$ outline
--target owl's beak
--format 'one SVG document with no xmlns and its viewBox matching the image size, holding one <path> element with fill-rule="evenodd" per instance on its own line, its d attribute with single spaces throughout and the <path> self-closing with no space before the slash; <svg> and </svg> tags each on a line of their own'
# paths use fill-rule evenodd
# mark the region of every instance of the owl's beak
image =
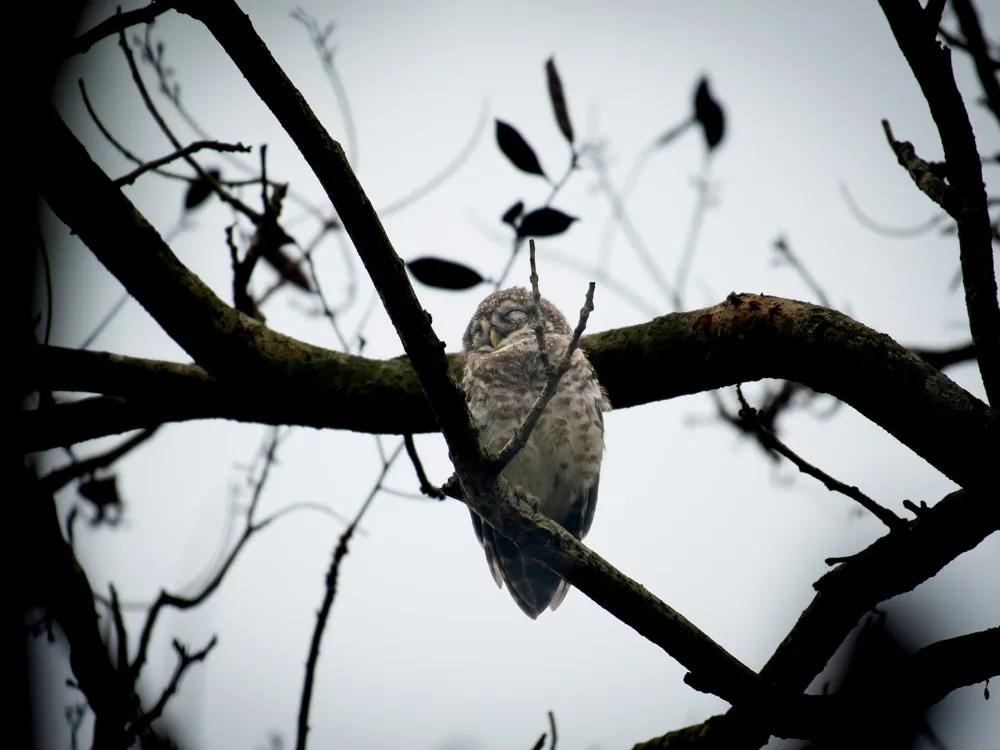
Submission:
<svg viewBox="0 0 1000 750">
<path fill-rule="evenodd" d="M 500 338 L 494 329 L 490 327 L 489 334 L 490 340 L 493 347 L 496 348 L 500 342 Z"/>
</svg>

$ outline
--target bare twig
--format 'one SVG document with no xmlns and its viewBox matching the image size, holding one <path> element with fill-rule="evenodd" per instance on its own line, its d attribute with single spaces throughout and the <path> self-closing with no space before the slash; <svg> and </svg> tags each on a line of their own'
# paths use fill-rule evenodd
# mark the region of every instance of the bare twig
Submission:
<svg viewBox="0 0 1000 750">
<path fill-rule="evenodd" d="M 778 438 L 758 421 L 756 410 L 752 408 L 744 397 L 741 386 L 737 384 L 736 389 L 741 405 L 740 416 L 754 424 L 761 434 L 764 442 L 775 451 L 788 459 L 803 473 L 813 477 L 823 483 L 829 490 L 838 492 L 852 499 L 874 515 L 891 529 L 905 528 L 907 522 L 889 510 L 883 507 L 863 493 L 858 488 L 844 484 L 804 460 L 791 450 Z"/>
<path fill-rule="evenodd" d="M 348 546 L 359 524 L 379 491 L 392 463 L 404 447 L 402 441 L 388 460 L 383 461 L 383 466 L 377 481 L 360 507 L 355 517 L 339 538 L 334 550 L 332 560 L 326 576 L 324 596 L 319 610 L 311 641 L 308 655 L 297 723 L 296 750 L 306 750 L 309 728 L 309 717 L 321 642 L 336 595 L 340 564 L 348 552 Z"/>
<path fill-rule="evenodd" d="M 81 343 L 78 348 L 81 349 L 88 349 L 104 331 L 117 316 L 131 297 L 131 295 L 126 291 L 118 299 L 102 319 Z"/>
<path fill-rule="evenodd" d="M 377 213 L 384 218 L 410 206 L 431 193 L 459 170 L 472 154 L 476 147 L 488 121 L 489 106 L 488 101 L 484 100 L 481 105 L 479 114 L 471 135 L 455 156 L 436 174 L 414 189 L 380 208 Z"/>
<path fill-rule="evenodd" d="M 418 479 L 420 492 L 424 495 L 441 500 L 446 497 L 442 490 L 431 483 L 428 478 L 416 449 L 412 434 L 404 434 L 404 446 L 413 466 Z"/>
<path fill-rule="evenodd" d="M 542 390 L 522 424 L 494 459 L 493 466 L 496 472 L 502 470 L 527 442 L 542 413 L 555 393 L 562 376 L 568 371 L 590 314 L 594 310 L 593 299 L 596 283 L 590 281 L 584 305 L 581 309 L 579 319 L 570 342 L 558 366 L 553 370 L 547 370 L 547 379 Z"/>
<path fill-rule="evenodd" d="M 84 105 L 91 119 L 108 142 L 127 159 L 140 166 L 146 164 L 145 160 L 141 159 L 128 149 L 110 133 L 98 116 L 89 98 L 83 79 L 78 79 L 78 85 Z M 189 183 L 193 180 L 189 177 L 158 168 L 155 168 L 155 173 L 168 178 Z"/>
<path fill-rule="evenodd" d="M 234 223 L 227 226 L 225 230 L 225 241 L 230 253 L 231 266 L 233 274 L 233 306 L 238 310 L 248 315 L 256 317 L 254 314 L 256 305 L 248 290 L 249 277 L 244 273 L 247 266 L 246 261 L 249 255 L 241 261 L 239 257 L 239 250 L 233 237 L 233 233 L 237 225 Z"/>
<path fill-rule="evenodd" d="M 127 174 L 115 180 L 114 184 L 119 187 L 131 184 L 141 175 L 178 159 L 182 159 L 189 155 L 202 150 L 210 150 L 218 152 L 248 152 L 252 150 L 240 143 L 230 144 L 217 141 L 206 141 L 202 140 L 194 142 L 171 154 L 145 163 Z"/>
<path fill-rule="evenodd" d="M 119 44 L 124 54 L 133 79 L 145 106 L 160 129 L 178 152 L 183 151 L 184 147 L 167 124 L 153 102 L 143 81 L 130 46 L 125 37 L 123 30 L 119 34 Z M 200 179 L 210 186 L 219 199 L 247 217 L 256 225 L 262 220 L 261 215 L 223 188 L 219 180 L 208 174 L 189 153 L 181 156 L 195 171 Z"/>
<path fill-rule="evenodd" d="M 335 47 L 330 43 L 330 38 L 335 26 L 333 22 L 329 22 L 325 28 L 321 29 L 316 19 L 300 8 L 296 8 L 290 15 L 305 26 L 332 87 L 337 104 L 342 114 L 349 161 L 357 170 L 358 162 L 358 142 L 357 133 L 347 93 L 336 67 L 334 60 Z"/>
<path fill-rule="evenodd" d="M 180 88 L 176 81 L 172 81 L 173 69 L 165 63 L 163 42 L 153 45 L 152 34 L 153 25 L 146 25 L 145 33 L 141 42 L 142 59 L 152 67 L 158 78 L 160 92 L 165 96 L 185 122 L 198 137 L 204 140 L 213 140 L 212 136 L 202 127 L 183 103 L 180 96 Z M 245 174 L 252 175 L 249 180 L 219 181 L 228 187 L 235 187 L 248 184 L 256 184 L 260 178 L 254 174 L 253 168 L 240 159 L 227 153 L 219 154 L 225 162 Z M 300 194 L 289 190 L 288 195 L 310 215 L 317 220 L 323 220 L 323 211 Z"/>
<path fill-rule="evenodd" d="M 544 372 L 548 375 L 550 366 L 548 351 L 545 340 L 544 327 L 542 319 L 541 298 L 536 263 L 536 251 L 534 239 L 529 239 L 530 279 L 532 294 L 533 310 L 536 320 L 534 330 L 539 358 L 542 363 Z"/>
<path fill-rule="evenodd" d="M 958 208 L 952 190 L 935 171 L 930 163 L 926 162 L 917 155 L 912 143 L 905 141 L 897 141 L 894 137 L 890 124 L 887 120 L 882 120 L 882 126 L 888 142 L 895 153 L 900 165 L 906 168 L 917 187 L 935 202 L 947 211 L 954 218 L 958 218 Z"/>
<path fill-rule="evenodd" d="M 151 726 L 154 721 L 161 717 L 168 702 L 178 689 L 180 680 L 189 667 L 196 663 L 203 661 L 217 644 L 217 637 L 213 635 L 207 645 L 199 651 L 191 653 L 176 639 L 171 642 L 179 660 L 172 676 L 156 704 L 134 722 L 127 733 L 128 747 Z"/>
<path fill-rule="evenodd" d="M 654 139 L 639 151 L 632 163 L 617 193 L 618 200 L 623 204 L 627 201 L 639 178 L 654 153 L 668 144 L 686 131 L 689 127 L 697 122 L 694 117 L 689 117 Z M 597 267 L 602 270 L 606 270 L 612 250 L 617 217 L 613 212 L 605 224 L 601 238 Z"/>
<path fill-rule="evenodd" d="M 618 194 L 611 183 L 606 164 L 600 154 L 595 152 L 592 156 L 595 164 L 600 186 L 608 198 L 613 214 L 623 231 L 624 236 L 649 275 L 668 302 L 673 302 L 676 298 L 676 293 L 673 287 L 666 279 L 627 213 L 624 201 Z"/>
<path fill-rule="evenodd" d="M 339 344 L 345 352 L 350 350 L 350 345 L 339 325 L 337 318 L 337 312 L 330 305 L 320 284 L 311 252 L 306 252 L 303 256 L 308 272 L 311 285 L 320 305 L 321 314 L 327 319 L 338 340 Z"/>
<path fill-rule="evenodd" d="M 262 518 L 258 525 L 262 528 L 266 527 L 286 516 L 302 511 L 312 511 L 320 513 L 342 524 L 346 527 L 351 520 L 329 507 L 317 502 L 303 501 L 287 505 Z M 135 600 L 119 602 L 120 608 L 124 611 L 141 611 L 148 610 L 156 602 Z M 94 592 L 94 599 L 109 610 L 113 610 L 112 600 Z M 198 585 L 197 580 L 203 576 L 199 576 L 183 586 L 178 590 L 187 590 Z M 354 533 L 358 536 L 369 536 L 369 531 L 359 525 Z M 228 532 L 223 534 L 223 543 L 228 537 Z M 382 492 L 389 492 L 388 488 L 382 487 Z"/>
<path fill-rule="evenodd" d="M 110 587 L 110 595 L 109 608 L 111 612 L 115 630 L 116 650 L 116 658 L 115 667 L 120 672 L 127 670 L 129 662 L 128 633 L 124 623 L 123 615 L 116 589 L 112 583 Z"/>
<path fill-rule="evenodd" d="M 781 236 L 774 241 L 773 246 L 778 252 L 783 262 L 792 267 L 815 296 L 818 302 L 825 307 L 834 308 L 822 286 L 812 275 L 801 260 L 791 249 L 785 237 Z"/>
<path fill-rule="evenodd" d="M 651 319 L 657 317 L 661 311 L 636 293 L 635 289 L 619 281 L 599 268 L 580 261 L 571 255 L 550 247 L 545 249 L 545 255 L 547 260 L 580 275 L 593 279 L 601 284 L 603 290 L 612 292 L 641 315 Z"/>
<path fill-rule="evenodd" d="M 272 428 L 266 449 L 260 476 L 256 481 L 247 511 L 247 524 L 241 536 L 215 575 L 194 596 L 181 596 L 172 594 L 162 590 L 147 614 L 146 620 L 141 632 L 136 656 L 129 668 L 129 676 L 133 685 L 146 661 L 149 644 L 159 615 L 165 607 L 171 607 L 182 610 L 192 609 L 202 604 L 218 589 L 239 554 L 252 536 L 263 529 L 274 520 L 274 516 L 258 522 L 253 520 L 271 470 L 275 462 L 277 450 L 281 436 L 278 428 Z"/>
<path fill-rule="evenodd" d="M 964 362 L 974 360 L 976 355 L 973 343 L 969 343 L 951 348 L 938 350 L 918 348 L 911 348 L 911 351 L 922 359 L 940 370 Z"/>
<path fill-rule="evenodd" d="M 151 438 L 156 433 L 158 426 L 141 431 L 136 435 L 124 441 L 114 448 L 86 460 L 74 462 L 62 468 L 54 470 L 39 480 L 44 492 L 55 493 L 75 478 L 89 474 L 93 474 L 96 470 L 105 468 L 118 460 L 131 451 Z"/>
<path fill-rule="evenodd" d="M 238 253 L 232 238 L 233 224 L 226 231 L 226 241 L 230 249 L 233 277 L 234 303 L 237 309 L 259 320 L 264 320 L 258 302 L 252 298 L 249 288 L 250 281 L 259 260 L 264 258 L 284 279 L 288 274 L 283 262 L 286 257 L 281 249 L 282 245 L 291 240 L 278 223 L 287 189 L 285 184 L 276 185 L 269 197 L 268 190 L 271 184 L 267 177 L 267 144 L 262 144 L 259 151 L 261 174 L 260 184 L 262 209 L 261 219 L 256 228 L 246 254 L 242 260 L 238 260 Z M 296 285 L 311 289 L 307 279 L 297 279 Z"/>
<path fill-rule="evenodd" d="M 679 310 L 684 308 L 684 290 L 698 247 L 698 240 L 704 217 L 710 205 L 710 185 L 709 178 L 712 161 L 712 152 L 706 152 L 703 161 L 702 173 L 697 182 L 697 200 L 692 213 L 688 234 L 681 255 L 673 285 L 673 301 L 675 309 Z"/>
<path fill-rule="evenodd" d="M 550 734 L 551 740 L 549 750 L 556 750 L 558 737 L 554 713 L 552 710 L 548 711 L 548 716 L 550 728 Z"/>
<path fill-rule="evenodd" d="M 303 501 L 287 505 L 265 517 L 260 521 L 259 525 L 263 527 L 270 524 L 287 515 L 304 510 L 309 510 L 321 513 L 345 525 L 349 524 L 350 520 L 342 514 L 320 503 Z M 355 533 L 361 536 L 367 536 L 369 532 L 360 526 L 356 529 Z"/>
<path fill-rule="evenodd" d="M 858 222 L 870 230 L 878 234 L 889 237 L 910 238 L 925 234 L 943 222 L 947 215 L 940 213 L 931 217 L 926 221 L 910 227 L 892 227 L 875 220 L 864 212 L 854 199 L 848 188 L 844 183 L 840 183 L 839 188 L 846 205 Z"/>
<path fill-rule="evenodd" d="M 71 40 L 66 51 L 65 57 L 86 53 L 97 42 L 105 38 L 121 32 L 132 26 L 144 23 L 148 24 L 160 15 L 173 8 L 169 2 L 153 2 L 146 6 L 130 11 L 117 13 Z"/>
</svg>

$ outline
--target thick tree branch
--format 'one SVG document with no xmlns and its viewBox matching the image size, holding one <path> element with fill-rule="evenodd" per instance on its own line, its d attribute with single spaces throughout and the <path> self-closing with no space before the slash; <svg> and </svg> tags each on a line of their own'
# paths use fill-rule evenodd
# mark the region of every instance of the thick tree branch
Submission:
<svg viewBox="0 0 1000 750">
<path fill-rule="evenodd" d="M 900 684 L 905 684 L 909 692 L 914 695 L 916 704 L 923 707 L 934 705 L 956 689 L 983 682 L 1000 674 L 1000 627 L 994 627 L 986 630 L 938 642 L 922 648 L 909 658 Z"/>
<path fill-rule="evenodd" d="M 983 449 L 998 444 L 997 414 L 930 365 L 891 340 L 838 312 L 796 301 L 753 295 L 734 296 L 711 308 L 663 316 L 645 324 L 584 336 L 581 343 L 617 409 L 765 378 L 790 379 L 836 396 L 879 425 L 960 485 L 973 485 L 989 476 Z M 29 366 L 36 388 L 103 393 L 127 399 L 87 400 L 20 415 L 28 448 L 36 450 L 169 421 L 209 418 L 399 434 L 436 431 L 435 421 L 408 360 L 377 361 L 321 349 L 279 335 L 240 316 L 241 326 L 230 341 L 218 344 L 247 364 L 242 375 L 223 384 L 198 366 L 150 361 L 108 354 L 39 347 Z M 207 324 L 237 314 L 217 299 Z M 449 357 L 453 374 L 461 371 L 462 355 Z M 246 352 L 238 345 L 257 341 L 261 350 Z M 200 300 L 193 295 L 183 303 L 194 306 Z M 252 331 L 250 342 L 236 334 Z M 266 375 L 271 366 L 283 377 Z"/>
<path fill-rule="evenodd" d="M 972 549 L 1000 528 L 1000 505 L 989 491 L 974 493 L 959 490 L 947 496 L 915 520 L 908 528 L 890 533 L 825 575 L 814 585 L 817 595 L 760 673 L 787 687 L 803 690 L 823 668 L 836 649 L 864 613 L 880 602 L 911 590 L 935 575 L 956 557 Z"/>
<path fill-rule="evenodd" d="M 920 714 L 956 689 L 980 683 L 1000 673 L 1000 627 L 986 630 L 937 642 L 921 649 L 907 657 L 898 670 L 860 689 L 820 696 L 811 696 L 803 702 L 803 723 L 809 726 L 812 737 L 826 740 L 839 739 L 850 747 L 850 739 L 874 723 L 885 722 L 894 713 Z M 735 735 L 725 733 L 727 717 L 715 716 L 700 724 L 683 728 L 635 745 L 632 750 L 711 750 L 743 746 L 726 743 L 739 742 Z"/>
<path fill-rule="evenodd" d="M 990 403 L 996 407 L 1000 402 L 1000 310 L 993 258 L 992 237 L 981 159 L 966 108 L 953 76 L 950 54 L 936 39 L 937 23 L 928 28 L 928 19 L 918 0 L 880 0 L 880 5 L 894 35 L 924 95 L 938 130 L 943 148 L 951 197 L 949 211 L 957 222 L 962 272 L 971 331 L 982 377 Z"/>
<path fill-rule="evenodd" d="M 818 593 L 760 672 L 762 678 L 792 691 L 804 691 L 819 673 L 862 616 L 880 602 L 909 591 L 936 574 L 958 556 L 972 549 L 1000 528 L 1000 506 L 988 491 L 976 494 L 959 490 L 949 495 L 922 514 L 906 529 L 891 532 L 829 572 L 814 585 Z M 761 747 L 770 735 L 758 716 L 737 707 L 700 725 L 679 731 L 684 737 L 693 736 L 700 738 L 692 747 L 737 750 Z"/>
</svg>

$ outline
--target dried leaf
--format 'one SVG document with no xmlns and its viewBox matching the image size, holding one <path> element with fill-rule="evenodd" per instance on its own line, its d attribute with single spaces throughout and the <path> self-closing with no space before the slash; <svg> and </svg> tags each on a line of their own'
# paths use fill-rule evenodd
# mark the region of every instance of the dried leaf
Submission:
<svg viewBox="0 0 1000 750">
<path fill-rule="evenodd" d="M 279 273 L 285 280 L 304 291 L 312 291 L 312 287 L 309 279 L 302 269 L 301 264 L 277 245 L 265 245 L 260 256 Z"/>
<path fill-rule="evenodd" d="M 707 79 L 702 77 L 697 87 L 694 102 L 694 117 L 701 125 L 706 142 L 709 151 L 713 151 L 722 141 L 725 131 L 725 117 L 721 105 L 712 97 Z"/>
<path fill-rule="evenodd" d="M 534 151 L 516 129 L 504 122 L 496 119 L 496 137 L 499 148 L 516 167 L 527 173 L 546 177 Z"/>
<path fill-rule="evenodd" d="M 548 89 L 558 127 L 568 142 L 573 145 L 574 139 L 574 134 L 569 115 L 561 79 L 555 65 L 554 58 L 550 57 L 546 63 L 546 74 Z"/>
<path fill-rule="evenodd" d="M 417 280 L 426 285 L 437 288 L 453 290 L 462 290 L 472 288 L 485 280 L 476 270 L 455 262 L 433 257 L 424 257 L 410 261 L 406 265 Z"/>
<path fill-rule="evenodd" d="M 212 180 L 217 181 L 220 179 L 221 173 L 219 169 L 209 169 L 204 171 L 211 180 L 200 177 L 191 182 L 184 198 L 184 210 L 189 211 L 204 203 L 213 194 L 213 189 Z"/>
<path fill-rule="evenodd" d="M 518 201 L 505 211 L 501 218 L 502 222 L 516 228 L 516 223 L 522 214 L 524 209 L 524 205 L 523 201 Z"/>
<path fill-rule="evenodd" d="M 568 215 L 556 209 L 545 207 L 533 211 L 525 215 L 518 226 L 518 236 L 523 237 L 544 237 L 557 235 L 566 231 L 577 218 Z"/>
</svg>

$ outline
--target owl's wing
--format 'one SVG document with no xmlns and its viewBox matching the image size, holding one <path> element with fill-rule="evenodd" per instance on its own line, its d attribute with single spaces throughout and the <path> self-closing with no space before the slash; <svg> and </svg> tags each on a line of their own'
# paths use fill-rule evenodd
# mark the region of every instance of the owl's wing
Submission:
<svg viewBox="0 0 1000 750">
<path fill-rule="evenodd" d="M 512 597 L 524 613 L 534 619 L 547 608 L 554 610 L 562 603 L 570 587 L 569 583 L 543 565 L 522 552 L 511 542 L 498 534 L 476 514 L 470 511 L 475 532 L 484 550 L 492 575 L 498 586 L 505 582 Z M 582 539 L 589 531 L 595 514 L 599 484 L 599 475 L 592 483 L 572 493 L 567 514 L 561 525 L 578 539 Z M 611 408 L 602 388 L 596 404 L 597 421 L 603 434 L 603 411 Z M 555 494 L 560 494 L 559 479 L 557 474 Z"/>
<path fill-rule="evenodd" d="M 571 502 L 568 514 L 563 526 L 568 531 L 579 539 L 583 539 L 589 532 L 594 518 L 597 502 L 600 476 L 599 471 L 592 484 L 583 488 Z M 600 390 L 601 396 L 596 405 L 596 419 L 603 437 L 604 426 L 603 411 L 610 409 L 610 404 L 602 386 Z"/>
<path fill-rule="evenodd" d="M 572 502 L 566 519 L 561 525 L 578 539 L 582 539 L 588 534 L 594 518 L 597 502 L 599 483 L 599 474 L 590 486 L 582 490 Z"/>
<path fill-rule="evenodd" d="M 470 513 L 475 533 L 477 538 L 484 550 L 491 573 L 498 587 L 502 587 L 503 577 L 502 571 L 494 549 L 492 529 L 484 525 L 482 520 L 475 512 L 470 509 Z M 489 537 L 487 540 L 487 533 Z"/>
</svg>

